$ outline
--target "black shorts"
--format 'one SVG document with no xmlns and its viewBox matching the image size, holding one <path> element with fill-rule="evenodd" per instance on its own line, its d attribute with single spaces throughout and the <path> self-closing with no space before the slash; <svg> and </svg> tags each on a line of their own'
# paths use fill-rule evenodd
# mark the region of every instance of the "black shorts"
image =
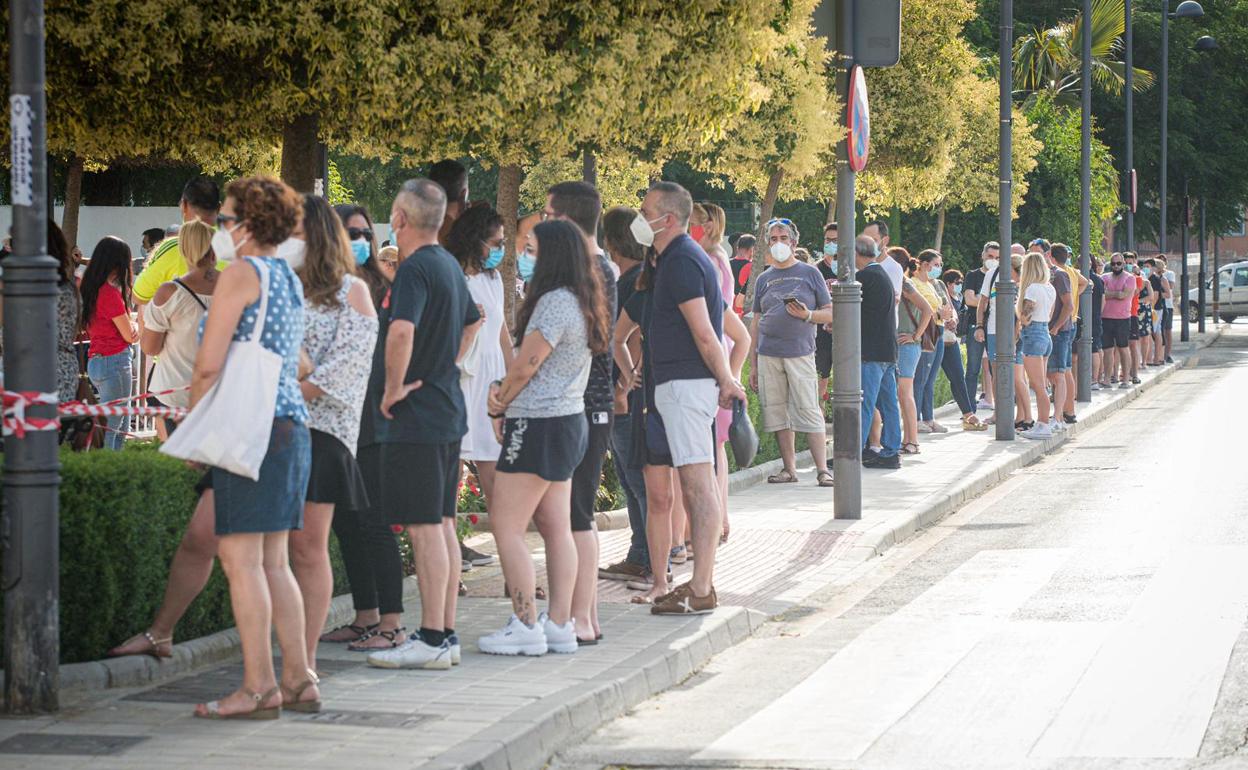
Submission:
<svg viewBox="0 0 1248 770">
<path fill-rule="evenodd" d="M 1096 317 L 1092 322 L 1091 326 L 1092 332 L 1092 353 L 1101 352 L 1103 347 L 1102 328 L 1102 320 Z"/>
<path fill-rule="evenodd" d="M 654 409 L 642 409 L 640 419 L 634 419 L 633 446 L 633 463 L 638 466 L 674 467 L 661 415 Z"/>
<path fill-rule="evenodd" d="M 1104 346 L 1108 348 L 1129 348 L 1130 330 L 1134 325 L 1132 319 L 1124 319 L 1102 318 L 1102 331 Z"/>
<path fill-rule="evenodd" d="M 387 443 L 381 445 L 381 501 L 384 520 L 391 525 L 436 525 L 446 518 L 454 518 L 460 477 L 460 441 L 439 444 Z"/>
<path fill-rule="evenodd" d="M 1133 341 L 1140 339 L 1141 334 L 1140 331 L 1140 323 L 1138 315 L 1128 319 L 1127 318 L 1129 331 L 1129 339 Z"/>
<path fill-rule="evenodd" d="M 818 377 L 822 379 L 830 378 L 832 369 L 833 355 L 833 336 L 820 328 L 817 332 L 815 350 L 815 360 Z"/>
<path fill-rule="evenodd" d="M 502 448 L 495 471 L 503 473 L 530 473 L 550 482 L 569 481 L 586 452 L 588 441 L 587 419 L 582 411 L 572 415 L 542 418 L 508 418 L 504 420 Z"/>
<path fill-rule="evenodd" d="M 359 511 L 369 508 L 369 500 L 365 487 L 365 482 L 356 459 L 342 441 L 327 433 L 317 430 L 311 430 L 312 461 L 306 500 L 311 503 L 332 504 L 344 510 Z"/>
<path fill-rule="evenodd" d="M 610 447 L 614 417 L 609 411 L 586 414 L 588 436 L 586 449 L 583 457 L 573 473 L 571 495 L 571 531 L 590 531 L 594 528 L 596 496 L 601 483 L 602 471 L 606 453 Z"/>
</svg>

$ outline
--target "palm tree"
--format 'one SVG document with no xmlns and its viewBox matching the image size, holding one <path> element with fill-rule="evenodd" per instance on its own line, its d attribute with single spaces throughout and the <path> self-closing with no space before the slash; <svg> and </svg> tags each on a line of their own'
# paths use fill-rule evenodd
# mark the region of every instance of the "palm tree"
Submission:
<svg viewBox="0 0 1248 770">
<path fill-rule="evenodd" d="M 1082 13 L 1074 18 L 1046 29 L 1037 28 L 1014 43 L 1014 63 L 1017 92 L 1030 95 L 1048 91 L 1060 105 L 1077 106 L 1080 95 Z M 1092 4 L 1092 77 L 1095 85 L 1108 93 L 1120 95 L 1125 79 L 1125 66 L 1119 58 L 1123 44 L 1122 37 L 1125 30 L 1125 12 L 1123 0 L 1095 0 Z M 1141 92 L 1151 87 L 1156 79 L 1150 71 L 1134 68 L 1134 89 Z"/>
</svg>

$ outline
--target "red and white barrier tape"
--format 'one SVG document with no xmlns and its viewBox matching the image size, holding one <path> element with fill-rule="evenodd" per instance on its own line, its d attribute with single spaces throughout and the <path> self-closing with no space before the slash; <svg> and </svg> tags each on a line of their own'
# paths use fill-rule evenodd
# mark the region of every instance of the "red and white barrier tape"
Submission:
<svg viewBox="0 0 1248 770">
<path fill-rule="evenodd" d="M 58 430 L 61 418 L 128 416 L 157 416 L 181 418 L 189 411 L 185 408 L 161 406 L 119 406 L 118 403 L 140 397 L 130 397 L 102 404 L 86 404 L 78 401 L 58 403 L 58 393 L 0 391 L 3 398 L 3 435 L 15 435 L 22 439 L 27 432 Z M 58 414 L 57 418 L 45 418 L 27 417 L 26 408 L 37 405 L 58 405 Z M 172 390 L 155 395 L 164 395 L 178 391 Z"/>
</svg>

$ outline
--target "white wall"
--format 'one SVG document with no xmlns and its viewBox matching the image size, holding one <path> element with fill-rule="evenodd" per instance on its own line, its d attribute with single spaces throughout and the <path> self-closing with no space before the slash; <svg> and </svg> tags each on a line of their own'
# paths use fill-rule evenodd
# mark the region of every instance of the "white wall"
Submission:
<svg viewBox="0 0 1248 770">
<path fill-rule="evenodd" d="M 143 230 L 157 227 L 163 229 L 169 225 L 182 222 L 179 208 L 175 206 L 162 207 L 82 206 L 79 211 L 78 245 L 88 258 L 95 246 L 104 236 L 113 235 L 123 239 L 130 245 L 137 259 L 140 255 Z M 7 235 L 11 220 L 11 207 L 0 205 L 0 229 Z M 55 214 L 57 225 L 63 222 L 63 207 L 57 207 Z"/>
</svg>

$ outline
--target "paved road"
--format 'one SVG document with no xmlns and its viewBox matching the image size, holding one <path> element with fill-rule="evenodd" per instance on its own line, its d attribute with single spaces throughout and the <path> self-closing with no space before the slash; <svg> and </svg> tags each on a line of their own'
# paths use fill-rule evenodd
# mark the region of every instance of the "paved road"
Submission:
<svg viewBox="0 0 1248 770">
<path fill-rule="evenodd" d="M 715 766 L 899 768 L 930 767 L 1248 767 L 1248 477 L 1241 448 L 1248 419 L 1242 395 L 1248 391 L 1248 330 L 1237 329 L 1200 354 L 1198 361 L 1058 453 L 1038 462 L 845 584 L 817 595 L 756 638 L 715 659 L 701 674 L 611 724 L 555 760 L 554 767 L 655 766 Z"/>
</svg>

